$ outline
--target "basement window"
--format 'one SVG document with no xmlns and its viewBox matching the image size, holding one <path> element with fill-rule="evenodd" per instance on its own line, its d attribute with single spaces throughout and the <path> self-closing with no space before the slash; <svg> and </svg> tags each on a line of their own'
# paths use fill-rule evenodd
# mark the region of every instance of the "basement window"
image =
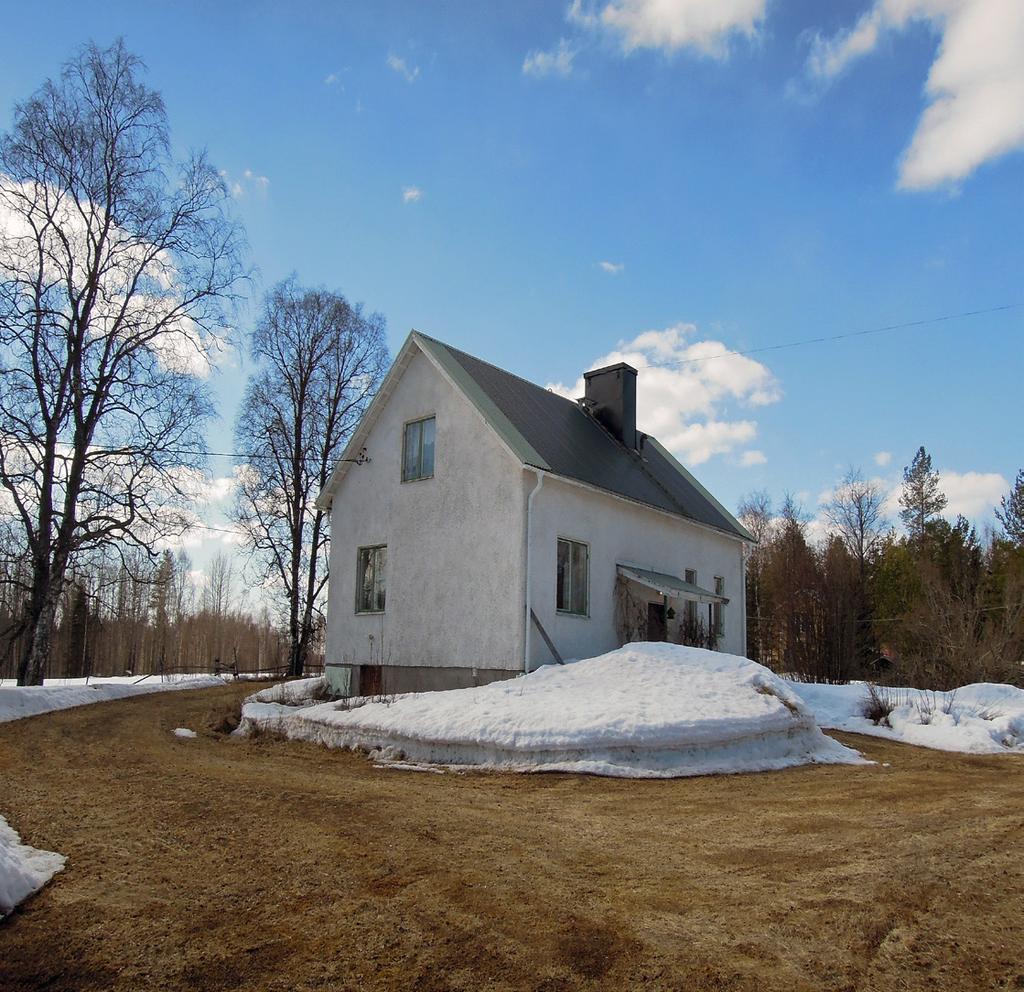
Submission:
<svg viewBox="0 0 1024 992">
<path fill-rule="evenodd" d="M 385 611 L 386 595 L 386 545 L 359 548 L 357 563 L 356 613 L 381 613 Z"/>
<path fill-rule="evenodd" d="M 432 478 L 434 473 L 435 429 L 435 417 L 430 417 L 407 423 L 404 432 L 402 482 Z"/>
<path fill-rule="evenodd" d="M 556 607 L 558 612 L 581 616 L 588 616 L 589 554 L 589 547 L 584 543 L 567 539 L 559 538 L 557 544 L 557 574 Z"/>
</svg>

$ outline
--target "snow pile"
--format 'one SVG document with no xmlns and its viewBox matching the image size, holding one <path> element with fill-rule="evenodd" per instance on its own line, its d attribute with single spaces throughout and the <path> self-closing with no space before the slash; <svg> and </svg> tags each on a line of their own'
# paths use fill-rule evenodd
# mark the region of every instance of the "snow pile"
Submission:
<svg viewBox="0 0 1024 992">
<path fill-rule="evenodd" d="M 808 763 L 859 763 L 864 759 L 819 731 L 812 714 L 779 677 L 746 658 L 662 643 L 633 644 L 600 657 L 540 669 L 524 677 L 467 689 L 404 695 L 389 701 L 359 700 L 297 708 L 255 697 L 243 707 L 241 733 L 266 732 L 293 739 L 365 750 L 386 761 L 524 771 L 568 771 L 627 777 L 669 777 L 777 769 Z"/>
<path fill-rule="evenodd" d="M 324 699 L 328 692 L 326 678 L 321 676 L 296 680 L 278 684 L 260 690 L 247 698 L 246 702 L 272 703 L 290 706 L 307 705 Z"/>
<path fill-rule="evenodd" d="M 196 732 L 188 728 L 178 727 L 173 730 L 174 736 L 184 739 L 192 739 L 198 736 Z"/>
<path fill-rule="evenodd" d="M 878 687 L 878 693 L 896 705 L 885 723 L 876 724 L 862 714 L 868 694 L 867 684 L 828 685 L 788 683 L 790 687 L 813 712 L 820 727 L 871 735 L 941 750 L 977 754 L 1024 753 L 1024 690 L 1010 685 L 986 683 L 973 684 L 948 692 L 900 688 Z"/>
<path fill-rule="evenodd" d="M 93 703 L 170 690 L 205 688 L 224 685 L 224 679 L 212 676 L 191 676 L 162 681 L 157 677 L 143 681 L 125 679 L 105 680 L 101 682 L 81 680 L 55 680 L 43 686 L 0 686 L 0 722 L 4 722 Z"/>
<path fill-rule="evenodd" d="M 56 853 L 38 850 L 21 843 L 20 837 L 0 815 L 0 917 L 7 915 L 16 905 L 46 884 L 55 873 L 63 869 L 66 857 Z"/>
</svg>

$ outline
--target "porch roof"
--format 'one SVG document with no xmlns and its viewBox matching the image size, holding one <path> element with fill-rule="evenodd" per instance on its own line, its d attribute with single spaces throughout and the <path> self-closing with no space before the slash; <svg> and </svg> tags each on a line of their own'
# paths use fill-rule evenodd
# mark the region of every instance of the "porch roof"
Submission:
<svg viewBox="0 0 1024 992">
<path fill-rule="evenodd" d="M 637 582 L 670 598 L 680 598 L 710 604 L 728 604 L 729 599 L 673 575 L 619 563 L 617 569 L 620 575 Z"/>
</svg>

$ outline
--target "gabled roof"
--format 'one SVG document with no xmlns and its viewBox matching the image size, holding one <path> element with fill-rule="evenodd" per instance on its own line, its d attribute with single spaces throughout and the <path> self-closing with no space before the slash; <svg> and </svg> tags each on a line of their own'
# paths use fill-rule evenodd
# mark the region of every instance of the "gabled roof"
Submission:
<svg viewBox="0 0 1024 992">
<path fill-rule="evenodd" d="M 414 330 L 403 347 L 380 392 L 389 395 L 397 381 L 387 382 L 408 363 L 410 343 L 415 343 L 454 382 L 523 465 L 534 467 L 711 527 L 750 542 L 752 535 L 653 437 L 646 435 L 641 453 L 626 447 L 577 403 Z M 383 396 L 379 394 L 350 443 L 346 458 L 361 442 Z M 322 494 L 320 502 L 325 503 L 347 464 L 342 462 Z"/>
</svg>

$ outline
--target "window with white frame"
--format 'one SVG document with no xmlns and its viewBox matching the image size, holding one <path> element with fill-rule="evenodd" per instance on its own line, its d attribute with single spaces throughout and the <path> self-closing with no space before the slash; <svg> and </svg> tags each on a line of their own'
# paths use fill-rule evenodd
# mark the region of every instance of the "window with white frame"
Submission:
<svg viewBox="0 0 1024 992">
<path fill-rule="evenodd" d="M 589 554 L 589 547 L 584 543 L 559 537 L 557 544 L 557 573 L 556 608 L 558 612 L 582 616 L 588 616 Z"/>
<path fill-rule="evenodd" d="M 386 544 L 359 548 L 357 562 L 356 613 L 384 613 L 386 601 L 386 563 L 387 549 Z"/>
<path fill-rule="evenodd" d="M 716 602 L 713 606 L 712 614 L 715 636 L 721 638 L 724 634 L 724 604 L 720 602 Z M 725 581 L 723 577 L 717 576 L 714 579 L 714 591 L 717 596 L 725 597 Z"/>
<path fill-rule="evenodd" d="M 689 599 L 685 601 L 685 621 L 689 629 L 692 631 L 696 628 L 698 621 L 698 604 L 696 600 Z M 684 578 L 687 583 L 695 586 L 697 583 L 697 574 L 696 570 L 690 569 L 686 569 L 684 573 Z"/>
<path fill-rule="evenodd" d="M 432 478 L 434 473 L 435 431 L 435 417 L 429 417 L 406 423 L 404 432 L 402 482 Z"/>
</svg>

